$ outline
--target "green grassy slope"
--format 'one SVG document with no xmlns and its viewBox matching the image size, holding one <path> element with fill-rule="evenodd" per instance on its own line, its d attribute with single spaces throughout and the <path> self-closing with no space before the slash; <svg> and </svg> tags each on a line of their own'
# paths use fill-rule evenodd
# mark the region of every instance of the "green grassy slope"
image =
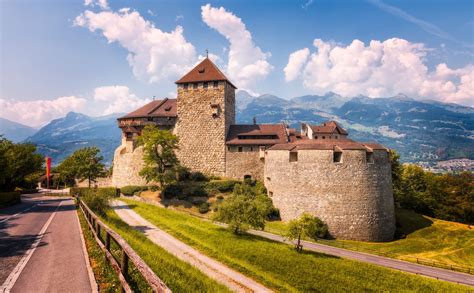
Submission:
<svg viewBox="0 0 474 293">
<path fill-rule="evenodd" d="M 377 243 L 353 241 L 335 240 L 323 240 L 317 241 L 323 244 L 340 246 L 344 244 L 344 248 L 355 249 L 377 253 L 389 253 L 389 256 L 410 261 L 413 261 L 419 258 L 442 262 L 449 264 L 474 267 L 474 226 L 469 229 L 468 225 L 436 219 L 420 215 L 408 210 L 401 209 L 396 211 L 397 219 L 400 226 L 398 232 L 406 237 L 404 238 L 389 242 L 383 243 Z M 286 233 L 286 225 L 282 222 L 269 222 L 266 227 L 266 231 L 283 235 Z"/>
<path fill-rule="evenodd" d="M 148 220 L 176 237 L 206 254 L 255 279 L 269 287 L 279 291 L 301 292 L 316 291 L 365 291 L 369 290 L 386 291 L 411 290 L 415 291 L 452 290 L 466 290 L 466 287 L 451 284 L 363 263 L 339 258 L 322 254 L 309 252 L 297 253 L 292 246 L 271 241 L 256 236 L 248 235 L 237 236 L 223 228 L 184 213 L 158 207 L 131 200 L 124 200 L 138 213 Z"/>
</svg>

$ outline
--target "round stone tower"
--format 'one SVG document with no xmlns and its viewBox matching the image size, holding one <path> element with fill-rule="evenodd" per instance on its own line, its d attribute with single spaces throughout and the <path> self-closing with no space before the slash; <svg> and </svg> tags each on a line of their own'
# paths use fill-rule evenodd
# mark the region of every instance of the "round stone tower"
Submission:
<svg viewBox="0 0 474 293">
<path fill-rule="evenodd" d="M 293 143 L 276 145 L 266 151 L 265 160 L 264 176 L 266 186 L 275 206 L 280 209 L 282 219 L 286 221 L 298 217 L 305 212 L 309 213 L 320 218 L 328 224 L 330 234 L 335 238 L 367 241 L 388 241 L 393 239 L 395 227 L 394 204 L 392 190 L 391 171 L 388 150 L 379 144 L 362 144 L 350 140 L 338 141 L 328 141 L 315 143 L 313 139 Z"/>
</svg>

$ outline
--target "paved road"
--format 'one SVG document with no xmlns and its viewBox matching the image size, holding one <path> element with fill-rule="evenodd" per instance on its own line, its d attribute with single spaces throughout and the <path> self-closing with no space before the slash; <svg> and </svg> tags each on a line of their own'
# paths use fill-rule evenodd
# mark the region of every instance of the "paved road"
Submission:
<svg viewBox="0 0 474 293">
<path fill-rule="evenodd" d="M 0 210 L 0 285 L 0 292 L 97 292 L 97 287 L 88 263 L 85 252 L 79 224 L 73 201 L 67 198 L 44 197 L 40 194 L 23 196 L 21 204 Z"/>
<path fill-rule="evenodd" d="M 336 256 L 352 259 L 364 262 L 382 266 L 403 271 L 417 274 L 451 282 L 474 286 L 474 275 L 471 275 L 453 271 L 426 266 L 420 265 L 412 263 L 393 259 L 375 255 L 352 251 L 331 246 L 318 244 L 313 242 L 303 241 L 302 242 L 304 249 Z M 270 233 L 261 231 L 251 230 L 250 233 L 256 235 L 270 239 L 275 241 L 289 243 L 284 237 Z"/>
<path fill-rule="evenodd" d="M 272 291 L 254 280 L 201 253 L 195 249 L 170 235 L 149 222 L 132 210 L 128 205 L 123 202 L 117 200 L 112 203 L 115 211 L 121 219 L 131 226 L 145 234 L 151 241 L 160 246 L 183 261 L 187 262 L 194 266 L 210 277 L 223 284 L 233 291 L 238 292 L 272 292 Z"/>
</svg>

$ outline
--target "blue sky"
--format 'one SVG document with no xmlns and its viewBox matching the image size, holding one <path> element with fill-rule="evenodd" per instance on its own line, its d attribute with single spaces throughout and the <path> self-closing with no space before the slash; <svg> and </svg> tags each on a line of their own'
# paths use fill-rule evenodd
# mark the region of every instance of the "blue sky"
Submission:
<svg viewBox="0 0 474 293">
<path fill-rule="evenodd" d="M 474 1 L 307 1 L 122 1 L 106 0 L 47 1 L 4 1 L 0 2 L 1 14 L 0 43 L 1 53 L 0 116 L 32 126 L 39 126 L 72 110 L 97 115 L 127 111 L 148 101 L 153 97 L 173 97 L 175 89 L 174 81 L 197 62 L 207 48 L 218 65 L 238 87 L 256 94 L 270 93 L 286 98 L 307 94 L 323 94 L 330 91 L 349 96 L 363 95 L 389 97 L 401 92 L 418 99 L 431 99 L 473 106 L 474 22 Z M 32 108 L 39 110 L 31 114 Z"/>
</svg>

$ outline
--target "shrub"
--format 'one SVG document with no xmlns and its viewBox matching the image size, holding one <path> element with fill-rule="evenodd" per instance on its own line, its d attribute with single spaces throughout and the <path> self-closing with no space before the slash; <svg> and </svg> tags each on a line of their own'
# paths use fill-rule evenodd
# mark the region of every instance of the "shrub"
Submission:
<svg viewBox="0 0 474 293">
<path fill-rule="evenodd" d="M 217 198 L 217 200 L 221 201 L 222 199 L 223 201 L 224 197 L 223 195 L 219 195 L 215 198 Z"/>
<path fill-rule="evenodd" d="M 234 186 L 240 181 L 234 180 L 212 180 L 214 181 L 207 182 L 205 183 L 205 187 L 204 187 L 208 193 L 213 194 L 220 193 L 218 192 L 225 193 L 232 192 L 234 188 Z"/>
<path fill-rule="evenodd" d="M 106 211 L 110 208 L 109 203 L 109 197 L 104 195 L 93 194 L 91 193 L 81 198 L 88 207 L 93 211 L 98 214 L 102 216 L 106 216 Z"/>
<path fill-rule="evenodd" d="M 162 194 L 165 198 L 171 198 L 181 196 L 179 195 L 183 194 L 183 189 L 181 185 L 182 184 L 173 184 L 166 186 L 163 191 Z"/>
<path fill-rule="evenodd" d="M 155 185 L 151 185 L 153 186 L 150 186 L 149 190 L 153 191 L 154 192 L 158 191 L 159 189 L 159 187 Z"/>
<path fill-rule="evenodd" d="M 187 197 L 189 196 L 202 197 L 206 197 L 208 196 L 208 192 L 200 185 L 192 185 L 184 189 L 184 193 Z"/>
<path fill-rule="evenodd" d="M 21 202 L 21 196 L 19 192 L 15 191 L 11 192 L 0 192 L 0 207 L 3 207 L 15 204 Z"/>
<path fill-rule="evenodd" d="M 208 179 L 203 173 L 199 172 L 192 172 L 189 177 L 190 180 L 195 181 L 208 181 Z"/>
<path fill-rule="evenodd" d="M 199 209 L 199 213 L 204 214 L 208 212 L 209 212 L 210 208 L 210 204 L 208 202 L 204 202 L 200 204 Z"/>
<path fill-rule="evenodd" d="M 147 190 L 149 188 L 146 186 L 125 186 L 121 188 L 120 189 L 121 193 L 129 196 L 137 194 L 139 192 Z"/>
<path fill-rule="evenodd" d="M 120 191 L 118 188 L 112 187 L 106 187 L 102 188 L 98 188 L 96 192 L 98 196 L 103 196 L 111 198 L 112 197 L 117 197 L 120 195 Z"/>
<path fill-rule="evenodd" d="M 267 220 L 272 221 L 276 221 L 281 220 L 280 213 L 279 209 L 272 206 L 270 209 L 269 214 L 267 216 Z"/>
<path fill-rule="evenodd" d="M 178 181 L 185 181 L 190 179 L 191 173 L 188 168 L 182 167 L 178 170 L 178 173 L 177 177 Z"/>
<path fill-rule="evenodd" d="M 91 194 L 95 194 L 94 189 L 89 188 L 85 187 L 73 187 L 75 188 L 70 188 L 70 195 L 73 196 L 79 196 L 81 197 L 86 196 Z"/>
</svg>

